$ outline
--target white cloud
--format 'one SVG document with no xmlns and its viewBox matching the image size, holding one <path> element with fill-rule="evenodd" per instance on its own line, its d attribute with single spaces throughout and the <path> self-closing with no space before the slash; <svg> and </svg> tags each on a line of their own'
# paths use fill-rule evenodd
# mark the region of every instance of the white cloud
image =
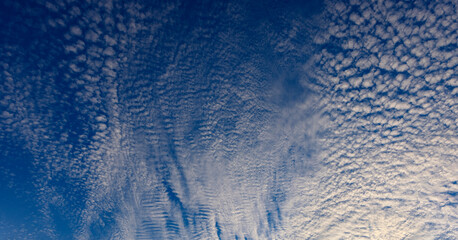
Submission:
<svg viewBox="0 0 458 240">
<path fill-rule="evenodd" d="M 82 35 L 82 31 L 80 27 L 78 26 L 73 26 L 70 28 L 70 32 L 74 35 L 76 36 L 80 36 Z"/>
<path fill-rule="evenodd" d="M 109 48 L 105 48 L 105 51 L 104 49 L 103 54 L 108 56 L 112 56 L 116 53 L 115 52 L 112 47 L 107 47 Z"/>
<path fill-rule="evenodd" d="M 91 239 L 91 229 L 102 221 L 101 213 L 115 206 L 112 238 L 124 239 L 140 237 L 215 239 L 220 231 L 223 239 L 235 236 L 259 239 L 350 239 L 354 238 L 393 239 L 451 236 L 457 228 L 451 223 L 456 217 L 456 199 L 447 191 L 456 192 L 457 107 L 456 50 L 447 48 L 455 40 L 453 8 L 450 3 L 413 6 L 411 10 L 401 9 L 403 2 L 341 2 L 329 1 L 315 43 L 325 48 L 329 42 L 346 51 L 339 53 L 322 49 L 300 72 L 297 85 L 315 90 L 318 96 L 297 100 L 294 106 L 276 106 L 265 84 L 270 75 L 264 72 L 262 59 L 240 60 L 239 51 L 247 51 L 241 43 L 244 32 L 230 32 L 223 47 L 211 46 L 208 53 L 199 33 L 178 44 L 162 26 L 173 27 L 177 6 L 168 2 L 157 13 L 138 5 L 105 1 L 89 3 L 90 9 L 47 4 L 50 11 L 63 11 L 61 19 L 45 20 L 52 26 L 65 26 L 70 14 L 88 25 L 67 26 L 67 58 L 56 66 L 63 72 L 59 78 L 43 69 L 34 81 L 24 81 L 28 76 L 24 66 L 9 64 L 11 74 L 2 73 L 7 81 L 0 90 L 1 101 L 0 127 L 13 136 L 20 136 L 44 173 L 36 184 L 40 192 L 40 201 L 49 214 L 49 205 L 65 206 L 65 199 L 52 182 L 53 174 L 66 174 L 87 189 L 87 199 L 75 221 L 78 229 L 74 237 L 78 239 Z M 309 25 L 285 21 L 287 32 L 262 36 L 281 53 L 299 58 L 313 53 L 299 38 L 311 32 Z M 58 91 L 56 81 L 62 81 L 76 92 L 70 96 Z M 51 104 L 66 106 L 64 113 L 47 108 Z M 38 99 L 31 99 L 34 89 L 42 91 Z M 202 51 L 205 56 L 225 56 L 211 59 L 196 57 Z M 308 77 L 317 79 L 317 84 L 304 83 Z M 135 35 L 137 28 L 142 30 L 142 36 Z M 28 62 L 19 56 L 17 62 Z"/>
<path fill-rule="evenodd" d="M 86 32 L 85 39 L 89 41 L 95 42 L 97 41 L 99 37 L 99 33 L 95 32 L 97 31 L 90 30 Z"/>
<path fill-rule="evenodd" d="M 448 195 L 439 193 L 441 184 L 457 181 L 448 165 L 457 163 L 456 157 L 444 157 L 457 147 L 456 143 L 445 141 L 450 132 L 451 121 L 444 119 L 457 118 L 452 116 L 449 94 L 442 85 L 447 83 L 442 81 L 451 77 L 448 73 L 457 64 L 453 61 L 455 53 L 438 49 L 449 44 L 447 40 L 441 40 L 447 30 L 436 26 L 443 23 L 433 22 L 422 31 L 407 21 L 432 20 L 431 6 L 421 9 L 415 9 L 410 17 L 404 14 L 405 9 L 391 8 L 385 4 L 362 9 L 352 13 L 332 13 L 336 17 L 330 19 L 330 36 L 358 42 L 373 53 L 383 50 L 378 64 L 370 64 L 367 60 L 372 54 L 355 49 L 354 63 L 359 69 L 353 72 L 348 70 L 342 74 L 352 86 L 363 86 L 352 90 L 362 97 L 368 94 L 362 91 L 369 91 L 376 95 L 361 103 L 349 93 L 345 93 L 348 97 L 341 97 L 334 90 L 349 88 L 348 82 L 328 81 L 329 95 L 327 111 L 334 117 L 328 127 L 330 133 L 321 140 L 327 147 L 323 152 L 325 165 L 316 179 L 305 178 L 297 186 L 309 186 L 297 191 L 285 208 L 294 206 L 284 219 L 284 229 L 279 235 L 279 239 L 310 238 L 322 238 L 331 239 L 365 237 L 376 239 L 392 239 L 449 236 L 456 229 L 447 223 L 456 214 L 440 207 L 454 201 L 449 198 L 436 198 L 430 202 L 413 196 L 420 196 L 430 198 Z M 341 68 L 332 66 L 334 61 L 341 55 L 321 55 L 321 71 L 318 75 L 322 80 L 332 79 L 335 72 L 342 72 Z M 388 20 L 398 32 L 398 36 L 382 22 L 376 22 L 375 35 L 372 29 L 361 27 L 356 30 L 351 26 L 361 24 L 356 16 L 364 16 L 365 20 L 375 19 L 381 12 L 389 16 Z M 422 39 L 421 31 L 432 33 L 439 38 L 433 41 Z M 378 37 L 383 39 L 398 38 L 397 45 L 384 44 Z M 395 72 L 394 76 L 376 70 L 377 66 L 390 72 Z M 415 214 L 415 221 L 409 218 L 399 212 Z M 350 22 L 340 22 L 336 19 L 345 19 L 344 14 L 348 14 Z M 364 112 L 373 114 L 368 116 L 369 122 L 360 115 Z M 424 229 L 429 223 L 434 223 L 435 228 Z M 398 96 L 397 88 L 408 92 Z M 417 178 L 428 171 L 428 178 Z M 342 41 L 342 47 L 348 46 L 348 42 Z M 372 87 L 375 82 L 376 89 L 362 90 Z M 446 125 L 438 125 L 442 118 Z M 334 166 L 335 160 L 343 164 Z M 373 230 L 366 231 L 369 224 Z M 366 144 L 355 144 L 364 140 Z M 361 72 L 370 70 L 370 74 Z M 310 183 L 317 182 L 315 187 Z M 339 112 L 346 115 L 339 116 Z"/>
</svg>

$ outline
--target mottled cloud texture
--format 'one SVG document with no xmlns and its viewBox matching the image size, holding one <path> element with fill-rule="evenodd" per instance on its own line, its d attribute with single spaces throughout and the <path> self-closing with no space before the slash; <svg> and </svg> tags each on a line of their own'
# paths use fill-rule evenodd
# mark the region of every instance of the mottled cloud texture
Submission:
<svg viewBox="0 0 458 240">
<path fill-rule="evenodd" d="M 457 151 L 458 147 L 457 128 L 458 107 L 457 102 L 457 10 L 454 2 L 441 1 L 428 3 L 419 1 L 408 3 L 391 1 L 368 2 L 351 1 L 347 2 L 328 2 L 321 32 L 314 40 L 322 49 L 306 67 L 316 80 L 316 89 L 322 93 L 323 117 L 325 132 L 320 138 L 322 168 L 316 178 L 295 179 L 297 188 L 285 207 L 285 218 L 279 239 L 454 239 L 457 234 Z"/>
<path fill-rule="evenodd" d="M 29 213 L 27 222 L 18 223 L 2 215 L 0 219 L 0 237 L 18 239 L 397 239 L 455 239 L 458 233 L 457 205 L 458 93 L 457 10 L 455 1 L 327 1 L 323 3 L 291 4 L 273 3 L 275 8 L 253 3 L 195 3 L 175 1 L 152 2 L 118 1 L 67 1 L 6 2 L 1 5 L 9 14 L 1 20 L 0 75 L 0 115 L 1 183 L 16 194 L 28 199 L 35 210 Z M 28 176 L 25 180 L 16 173 L 21 171 Z"/>
</svg>

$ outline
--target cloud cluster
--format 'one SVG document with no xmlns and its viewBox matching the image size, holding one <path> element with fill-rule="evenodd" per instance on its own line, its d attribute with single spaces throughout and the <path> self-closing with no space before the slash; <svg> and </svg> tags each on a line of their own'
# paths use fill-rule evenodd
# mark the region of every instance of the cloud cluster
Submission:
<svg viewBox="0 0 458 240">
<path fill-rule="evenodd" d="M 210 3 L 205 6 L 196 6 L 186 3 L 142 4 L 113 1 L 70 1 L 40 1 L 35 4 L 6 1 L 6 8 L 14 13 L 6 27 L 5 43 L 2 47 L 1 119 L 0 124 L 4 160 L 16 159 L 18 151 L 26 153 L 27 175 L 32 175 L 25 198 L 37 199 L 32 204 L 38 210 L 28 228 L 3 220 L 7 233 L 39 233 L 36 237 L 85 239 L 106 237 L 112 239 L 207 239 L 237 237 L 268 237 L 280 226 L 281 212 L 279 204 L 284 201 L 289 181 L 297 175 L 303 175 L 313 164 L 303 160 L 313 153 L 312 141 L 316 128 L 312 110 L 308 107 L 313 99 L 306 88 L 301 87 L 303 79 L 299 76 L 286 74 L 292 64 L 310 51 L 301 46 L 307 24 L 287 19 L 287 8 L 281 10 L 281 19 L 253 21 L 248 10 L 256 10 L 259 6 L 246 6 L 230 3 Z M 12 168 L 2 167 L 2 172 L 10 188 L 20 191 L 15 183 L 22 178 Z M 33 32 L 28 42 L 17 42 L 25 32 Z M 287 96 L 290 90 L 295 90 L 295 97 Z M 282 24 L 279 33 L 276 24 Z"/>
<path fill-rule="evenodd" d="M 122 74 L 121 70 L 130 56 L 130 49 L 135 47 L 133 40 L 141 29 L 139 22 L 151 17 L 144 14 L 140 6 L 133 3 L 123 3 L 108 1 L 45 1 L 17 3 L 13 1 L 6 1 L 4 9 L 13 13 L 5 15 L 11 18 L 7 23 L 2 50 L 2 80 L 1 89 L 1 119 L 0 119 L 3 159 L 15 159 L 16 151 L 25 152 L 27 160 L 22 160 L 30 170 L 24 174 L 33 176 L 31 182 L 26 183 L 34 186 L 34 195 L 29 191 L 27 198 L 37 199 L 34 203 L 39 210 L 30 226 L 29 230 L 44 238 L 89 238 L 88 228 L 99 219 L 98 215 L 110 205 L 104 203 L 115 180 L 119 175 L 113 169 L 120 166 L 120 131 L 117 80 Z M 73 232 L 63 234 L 58 221 L 63 221 Z M 17 176 L 11 181 L 20 183 L 23 176 Z M 16 41 L 24 38 L 23 32 L 28 32 L 26 41 Z M 2 173 L 8 173 L 12 169 L 4 168 Z M 66 216 L 58 220 L 59 216 Z"/>
<path fill-rule="evenodd" d="M 13 12 L 3 24 L 6 34 L 1 33 L 0 64 L 0 146 L 2 150 L 1 181 L 16 194 L 34 199 L 36 210 L 29 227 L 0 218 L 1 231 L 20 238 L 35 233 L 37 238 L 114 239 L 384 239 L 453 238 L 457 232 L 457 101 L 457 31 L 456 6 L 451 2 L 329 1 L 323 6 L 279 4 L 272 10 L 262 5 L 211 2 L 203 5 L 180 2 L 155 3 L 112 1 L 69 1 L 5 2 L 3 9 Z M 29 188 L 20 186 L 18 172 L 8 161 L 17 159 L 27 166 Z M 325 11 L 314 15 L 311 7 Z"/>
<path fill-rule="evenodd" d="M 323 116 L 326 121 L 324 133 L 320 140 L 323 147 L 321 154 L 323 166 L 319 178 L 305 178 L 296 182 L 297 190 L 285 207 L 289 215 L 283 223 L 285 230 L 279 234 L 278 239 L 364 239 L 453 239 L 458 230 L 457 219 L 457 129 L 457 55 L 456 43 L 458 26 L 455 3 L 446 1 L 432 2 L 351 1 L 335 2 L 329 1 L 322 32 L 314 38 L 320 52 L 315 55 L 315 61 L 306 67 L 316 78 L 316 88 L 322 92 Z"/>
</svg>

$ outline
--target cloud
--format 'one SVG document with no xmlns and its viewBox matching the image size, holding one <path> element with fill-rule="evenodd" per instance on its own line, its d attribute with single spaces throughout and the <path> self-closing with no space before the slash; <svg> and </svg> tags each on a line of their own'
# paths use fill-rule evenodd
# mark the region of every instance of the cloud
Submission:
<svg viewBox="0 0 458 240">
<path fill-rule="evenodd" d="M 328 134 L 319 140 L 327 147 L 323 147 L 323 168 L 319 170 L 322 177 L 297 179 L 296 190 L 285 207 L 291 206 L 291 215 L 284 218 L 284 231 L 278 235 L 278 239 L 304 238 L 325 238 L 330 239 L 367 237 L 376 239 L 403 238 L 446 238 L 456 234 L 456 226 L 450 223 L 456 216 L 455 206 L 457 200 L 447 197 L 440 189 L 443 185 L 455 190 L 456 172 L 447 166 L 455 166 L 457 160 L 453 153 L 457 144 L 444 139 L 452 139 L 456 126 L 438 123 L 455 116 L 449 109 L 456 109 L 455 104 L 450 104 L 451 89 L 445 87 L 449 71 L 454 71 L 453 55 L 457 53 L 455 49 L 440 48 L 445 44 L 443 38 L 449 34 L 456 39 L 456 33 L 451 33 L 443 25 L 452 15 L 452 11 L 439 15 L 433 10 L 443 5 L 453 8 L 451 2 L 408 5 L 402 2 L 386 5 L 367 4 L 359 5 L 351 3 L 329 3 L 329 28 L 322 27 L 331 35 L 330 39 L 338 39 L 344 52 L 335 54 L 326 50 L 326 42 L 316 42 L 324 45 L 323 50 L 316 58 L 319 62 L 309 71 L 319 71 L 316 75 L 319 81 L 327 82 L 323 102 L 327 103 L 325 115 L 333 116 L 326 126 Z M 366 96 L 367 87 L 373 96 L 363 101 L 355 96 Z M 426 26 L 416 24 L 426 19 L 433 21 Z M 429 40 L 426 34 L 432 31 L 437 38 Z M 383 39 L 396 39 L 397 43 L 391 44 Z M 368 70 L 371 74 L 359 86 Z M 433 141 L 435 135 L 444 140 Z M 360 68 L 355 71 L 350 65 L 355 65 Z M 371 58 L 376 59 L 370 62 L 366 60 Z M 342 64 L 345 60 L 351 64 Z M 431 202 L 436 196 L 442 196 Z"/>
<path fill-rule="evenodd" d="M 73 26 L 70 28 L 70 32 L 74 35 L 76 36 L 80 36 L 82 35 L 82 31 L 80 27 L 78 26 Z"/>
<path fill-rule="evenodd" d="M 55 216 L 61 216 L 70 229 L 69 238 L 84 239 L 105 237 L 113 239 L 203 239 L 250 238 L 257 239 L 446 238 L 456 235 L 456 203 L 457 109 L 456 50 L 453 44 L 457 36 L 453 2 L 362 2 L 352 1 L 328 1 L 323 12 L 309 17 L 296 14 L 294 19 L 289 19 L 290 10 L 278 10 L 281 17 L 256 16 L 255 27 L 251 14 L 244 5 L 214 2 L 212 6 L 184 13 L 185 3 L 169 2 L 151 6 L 115 1 L 89 2 L 77 6 L 71 2 L 45 2 L 42 7 L 57 14 L 34 20 L 57 30 L 49 38 L 31 39 L 30 49 L 42 49 L 45 41 L 46 52 L 32 51 L 10 39 L 19 39 L 13 34 L 2 48 L 0 100 L 0 139 L 19 145 L 32 157 L 34 186 L 40 215 L 35 225 L 48 239 L 63 237 Z M 28 235 L 27 229 L 18 226 L 18 236 Z M 186 18 L 195 25 L 182 25 L 180 18 Z M 4 144 L 1 149 L 15 150 Z M 17 227 L 1 223 L 9 229 Z"/>
</svg>

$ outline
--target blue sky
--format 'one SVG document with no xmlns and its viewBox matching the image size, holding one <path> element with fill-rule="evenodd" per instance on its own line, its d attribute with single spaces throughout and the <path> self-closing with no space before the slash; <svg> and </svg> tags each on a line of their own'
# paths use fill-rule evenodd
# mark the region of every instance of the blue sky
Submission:
<svg viewBox="0 0 458 240">
<path fill-rule="evenodd" d="M 308 1 L 271 1 L 263 3 L 226 1 L 67 1 L 6 1 L 0 4 L 0 231 L 1 239 L 453 239 L 458 234 L 457 205 L 458 178 L 457 99 L 457 10 L 455 1 Z"/>
</svg>

